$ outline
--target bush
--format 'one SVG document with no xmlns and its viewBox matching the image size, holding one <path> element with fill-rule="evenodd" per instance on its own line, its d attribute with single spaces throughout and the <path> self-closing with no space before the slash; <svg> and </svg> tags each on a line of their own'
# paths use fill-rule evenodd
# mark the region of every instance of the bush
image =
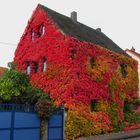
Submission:
<svg viewBox="0 0 140 140">
<path fill-rule="evenodd" d="M 0 80 L 0 100 L 5 102 L 6 101 L 10 101 L 12 97 L 15 97 L 20 95 L 24 93 L 28 84 L 29 83 L 27 77 L 26 79 L 26 75 L 22 73 L 17 71 L 16 69 L 12 67 L 13 68 L 11 68 L 7 70 L 6 71 L 3 76 Z"/>
<path fill-rule="evenodd" d="M 35 104 L 38 115 L 41 119 L 42 120 L 48 120 L 53 113 L 54 108 L 55 108 L 52 101 L 49 96 L 48 94 L 44 94 L 42 93 L 39 98 L 36 104 Z"/>
</svg>

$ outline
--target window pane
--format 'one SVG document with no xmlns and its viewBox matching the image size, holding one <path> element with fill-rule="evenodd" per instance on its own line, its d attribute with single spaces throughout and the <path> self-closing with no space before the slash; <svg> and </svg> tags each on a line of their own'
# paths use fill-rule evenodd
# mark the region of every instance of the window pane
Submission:
<svg viewBox="0 0 140 140">
<path fill-rule="evenodd" d="M 47 71 L 46 70 L 46 60 L 43 64 L 43 72 Z"/>
<path fill-rule="evenodd" d="M 45 26 L 42 26 L 42 37 L 45 33 Z"/>
<path fill-rule="evenodd" d="M 97 101 L 95 100 L 91 100 L 90 105 L 91 112 L 96 111 L 96 107 Z"/>
<path fill-rule="evenodd" d="M 45 56 L 43 60 L 42 72 L 45 72 L 47 67 L 47 64 Z"/>
<path fill-rule="evenodd" d="M 31 34 L 31 38 L 33 42 L 34 40 L 34 36 L 35 34 L 32 30 Z"/>
<path fill-rule="evenodd" d="M 38 69 L 38 63 L 34 62 L 34 69 L 33 67 L 34 73 L 37 73 Z"/>
<path fill-rule="evenodd" d="M 126 64 L 122 64 L 120 65 L 121 69 L 121 74 L 123 78 L 126 78 L 127 74 L 127 65 Z"/>
<path fill-rule="evenodd" d="M 96 67 L 95 58 L 90 58 L 90 62 L 91 68 L 94 68 L 95 65 Z"/>
<path fill-rule="evenodd" d="M 30 76 L 30 64 L 27 64 L 26 72 L 28 76 L 29 74 Z"/>
</svg>

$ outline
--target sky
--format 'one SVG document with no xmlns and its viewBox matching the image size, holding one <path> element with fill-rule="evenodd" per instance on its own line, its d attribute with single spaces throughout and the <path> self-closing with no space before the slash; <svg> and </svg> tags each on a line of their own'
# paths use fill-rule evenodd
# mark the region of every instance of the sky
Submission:
<svg viewBox="0 0 140 140">
<path fill-rule="evenodd" d="M 72 11 L 76 11 L 78 14 L 78 21 L 87 25 L 95 29 L 97 28 L 101 28 L 103 33 L 104 33 L 123 49 L 125 50 L 126 48 L 131 49 L 132 45 L 139 54 L 140 52 L 140 14 L 140 0 L 0 0 L 0 66 L 7 67 L 7 63 L 13 61 L 14 55 L 15 50 L 20 39 L 25 29 L 26 25 L 38 3 L 42 4 L 64 15 L 69 16 Z"/>
</svg>

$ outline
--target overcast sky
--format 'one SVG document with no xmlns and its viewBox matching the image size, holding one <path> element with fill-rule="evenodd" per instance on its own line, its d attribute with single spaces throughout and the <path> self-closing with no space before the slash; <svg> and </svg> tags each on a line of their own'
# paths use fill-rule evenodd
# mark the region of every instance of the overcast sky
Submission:
<svg viewBox="0 0 140 140">
<path fill-rule="evenodd" d="M 7 66 L 7 63 L 13 60 L 15 50 L 22 34 L 23 33 L 28 21 L 31 16 L 33 11 L 36 7 L 38 3 L 40 3 L 62 14 L 69 16 L 71 11 L 78 11 L 78 21 L 83 23 L 93 28 L 97 28 L 100 27 L 104 33 L 116 43 L 123 49 L 134 47 L 139 54 L 140 52 L 140 34 L 139 36 L 140 30 L 140 0 L 0 0 L 0 66 Z"/>
</svg>

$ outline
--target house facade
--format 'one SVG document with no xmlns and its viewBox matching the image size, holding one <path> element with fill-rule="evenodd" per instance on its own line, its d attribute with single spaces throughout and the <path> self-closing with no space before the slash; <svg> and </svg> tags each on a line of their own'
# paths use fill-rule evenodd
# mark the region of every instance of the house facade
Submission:
<svg viewBox="0 0 140 140">
<path fill-rule="evenodd" d="M 125 122 L 123 114 L 124 106 L 126 102 L 130 102 L 134 100 L 138 97 L 138 83 L 137 62 L 134 60 L 124 51 L 103 33 L 98 29 L 93 29 L 77 21 L 76 18 L 75 11 L 70 18 L 56 12 L 39 4 L 35 10 L 21 38 L 15 53 L 14 62 L 19 70 L 26 72 L 30 79 L 33 85 L 41 88 L 50 95 L 56 105 L 59 106 L 64 105 L 68 110 L 66 122 L 66 134 L 67 138 L 76 138 L 85 135 L 92 135 L 110 132 L 117 129 L 118 124 L 125 125 Z"/>
<path fill-rule="evenodd" d="M 140 54 L 135 51 L 134 47 L 130 48 L 132 49 L 126 49 L 125 52 L 138 62 L 138 69 L 139 81 L 140 79 Z M 139 98 L 140 96 L 140 81 L 139 83 Z"/>
</svg>

